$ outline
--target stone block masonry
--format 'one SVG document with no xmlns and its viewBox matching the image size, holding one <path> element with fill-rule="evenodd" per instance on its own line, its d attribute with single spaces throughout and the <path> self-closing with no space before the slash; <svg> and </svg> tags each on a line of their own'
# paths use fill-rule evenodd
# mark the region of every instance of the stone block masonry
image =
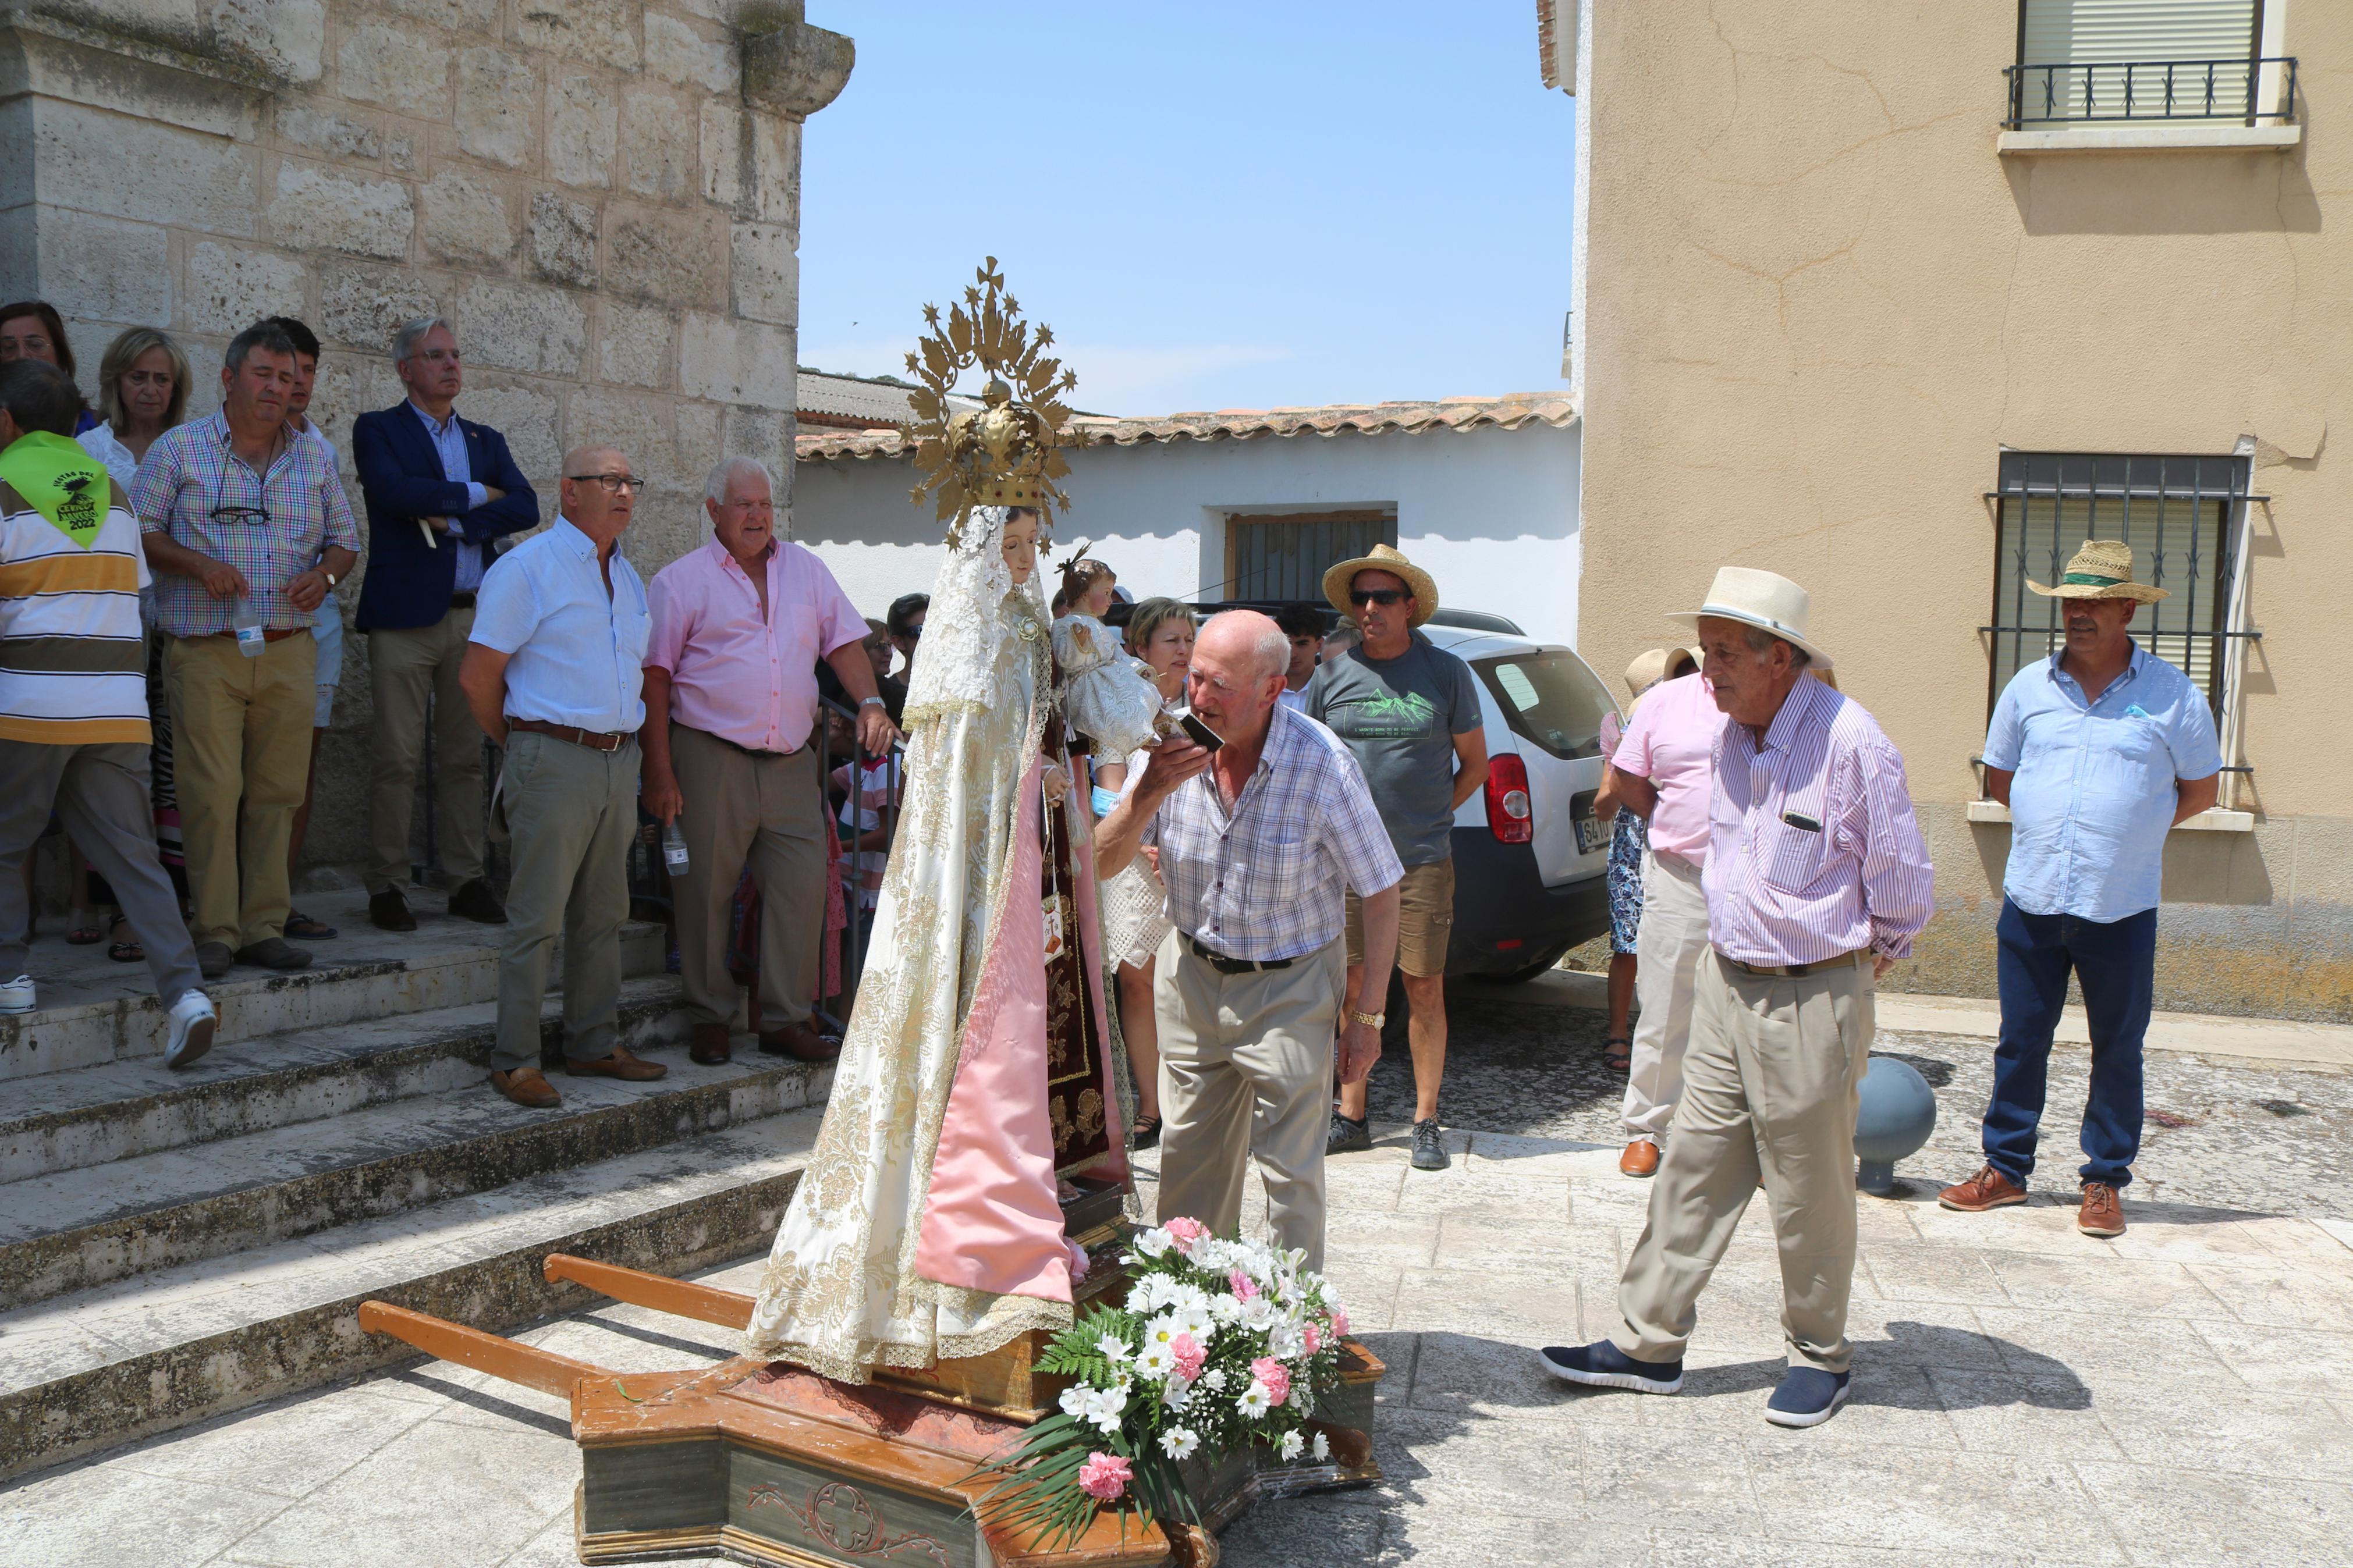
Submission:
<svg viewBox="0 0 2353 1568">
<path fill-rule="evenodd" d="M 647 576 L 702 538 L 702 473 L 723 454 L 744 453 L 767 461 L 790 497 L 801 118 L 838 92 L 849 43 L 807 26 L 797 0 L 284 0 L 216 6 L 205 0 L 25 0 L 0 17 L 0 298 L 44 297 L 64 314 L 90 395 L 106 342 L 131 324 L 168 329 L 191 354 L 193 416 L 216 406 L 220 351 L 235 331 L 272 312 L 301 316 L 326 343 L 312 413 L 349 465 L 353 417 L 399 401 L 388 341 L 401 321 L 438 312 L 457 325 L 470 372 L 460 411 L 502 428 L 553 517 L 560 453 L 590 437 L 620 444 L 650 481 L 626 550 Z M 308 858 L 332 867 L 362 858 L 371 710 L 365 638 L 352 636 L 322 764 Z M 746 48 L 776 40 L 748 75 Z M 366 568 L 343 586 L 347 614 Z"/>
</svg>

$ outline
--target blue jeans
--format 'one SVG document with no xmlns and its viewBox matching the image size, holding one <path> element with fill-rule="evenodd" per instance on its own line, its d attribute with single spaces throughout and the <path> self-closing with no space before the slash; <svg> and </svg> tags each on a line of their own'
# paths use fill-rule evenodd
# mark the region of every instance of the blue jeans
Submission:
<svg viewBox="0 0 2353 1568">
<path fill-rule="evenodd" d="M 2091 1080 L 2080 1140 L 2086 1158 L 2081 1178 L 2122 1187 L 2129 1182 L 2143 1128 L 2143 1041 L 2151 1012 L 2157 912 L 2154 909 L 2106 924 L 2068 915 L 2029 915 L 2006 899 L 1997 924 L 2001 1030 L 1981 1140 L 1988 1163 L 2022 1186 L 2034 1168 L 2038 1124 L 2044 1106 L 2049 1055 L 2073 970 L 2082 989 L 2092 1044 Z"/>
</svg>

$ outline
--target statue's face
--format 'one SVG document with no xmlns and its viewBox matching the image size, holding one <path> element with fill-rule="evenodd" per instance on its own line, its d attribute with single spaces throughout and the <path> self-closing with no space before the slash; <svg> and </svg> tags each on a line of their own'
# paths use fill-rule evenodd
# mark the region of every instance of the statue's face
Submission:
<svg viewBox="0 0 2353 1568">
<path fill-rule="evenodd" d="M 1001 535 L 1001 549 L 1016 586 L 1028 584 L 1035 571 L 1039 524 L 1038 513 L 1023 508 L 1015 511 L 1005 523 Z"/>
</svg>

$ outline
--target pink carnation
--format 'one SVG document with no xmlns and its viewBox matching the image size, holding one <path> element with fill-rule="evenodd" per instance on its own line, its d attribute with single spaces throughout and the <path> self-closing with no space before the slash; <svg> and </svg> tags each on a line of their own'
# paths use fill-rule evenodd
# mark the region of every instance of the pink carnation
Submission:
<svg viewBox="0 0 2353 1568">
<path fill-rule="evenodd" d="M 1116 1500 L 1124 1494 L 1132 1478 L 1131 1464 L 1126 1458 L 1096 1450 L 1081 1466 L 1078 1478 L 1081 1488 L 1099 1501 L 1107 1502 Z"/>
<path fill-rule="evenodd" d="M 1303 1339 L 1305 1353 L 1312 1355 L 1319 1352 L 1322 1342 L 1322 1337 L 1316 1325 L 1310 1321 L 1303 1326 Z"/>
<path fill-rule="evenodd" d="M 1189 1257 L 1199 1242 L 1210 1235 L 1208 1228 L 1198 1219 L 1181 1216 L 1166 1223 L 1163 1228 L 1181 1251 Z"/>
<path fill-rule="evenodd" d="M 1229 1284 L 1233 1294 L 1238 1300 L 1246 1302 L 1261 1293 L 1255 1281 L 1240 1268 L 1237 1268 L 1229 1272 Z"/>
<path fill-rule="evenodd" d="M 1177 1376 L 1188 1382 L 1200 1377 L 1206 1359 L 1206 1352 L 1189 1333 L 1180 1332 L 1172 1339 L 1169 1346 Z"/>
<path fill-rule="evenodd" d="M 1331 1332 L 1335 1337 L 1345 1337 L 1349 1331 L 1349 1319 L 1345 1307 L 1335 1304 L 1330 1310 L 1328 1316 Z"/>
<path fill-rule="evenodd" d="M 1271 1403 L 1280 1406 L 1289 1396 L 1292 1375 L 1282 1363 L 1271 1357 L 1261 1357 L 1251 1362 L 1250 1372 L 1253 1379 L 1266 1387 Z"/>
</svg>

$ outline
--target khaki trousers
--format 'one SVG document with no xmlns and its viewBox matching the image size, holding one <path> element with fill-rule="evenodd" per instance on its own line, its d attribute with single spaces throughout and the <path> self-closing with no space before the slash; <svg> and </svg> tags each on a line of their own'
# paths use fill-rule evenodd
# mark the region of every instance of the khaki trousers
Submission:
<svg viewBox="0 0 2353 1568">
<path fill-rule="evenodd" d="M 1690 1037 L 1698 963 L 1709 949 L 1708 916 L 1701 867 L 1645 850 L 1642 859 L 1642 907 L 1638 929 L 1636 991 L 1640 1010 L 1630 1043 L 1629 1073 L 1621 1116 L 1630 1139 L 1657 1143 L 1668 1126 L 1683 1084 L 1683 1061 Z"/>
<path fill-rule="evenodd" d="M 1224 975 L 1198 958 L 1178 931 L 1158 950 L 1155 997 L 1160 1051 L 1162 1131 L 1158 1218 L 1195 1217 L 1222 1236 L 1240 1225 L 1246 1161 L 1254 1154 L 1267 1195 L 1270 1229 L 1278 1245 L 1304 1250 L 1309 1269 L 1323 1268 L 1325 1226 L 1324 1150 L 1329 1129 L 1335 1027 L 1347 982 L 1344 942 L 1338 939 L 1282 970 Z"/>
<path fill-rule="evenodd" d="M 312 739 L 317 657 L 314 640 L 308 630 L 268 643 L 259 658 L 247 658 L 233 637 L 172 638 L 165 647 L 164 679 L 174 731 L 174 771 L 194 913 L 189 928 L 195 943 L 218 942 L 237 950 L 282 934 L 290 899 L 287 865 L 293 818 L 303 799 Z"/>
<path fill-rule="evenodd" d="M 608 754 L 539 733 L 517 731 L 507 739 L 498 805 L 509 836 L 513 867 L 501 962 L 493 1067 L 504 1072 L 540 1063 L 541 1017 L 554 942 L 560 931 L 565 943 L 564 1010 L 566 1057 L 578 1061 L 605 1058 L 617 1044 L 617 1004 L 623 973 L 618 935 L 628 910 L 626 857 L 637 826 L 639 751 L 634 740 Z"/>
<path fill-rule="evenodd" d="M 753 996 L 751 1027 L 778 1029 L 808 1021 L 818 983 L 826 905 L 824 835 L 829 831 L 816 750 L 808 745 L 785 756 L 755 757 L 701 731 L 672 722 L 670 728 L 673 769 L 684 802 L 678 823 L 690 856 L 687 874 L 672 879 L 683 988 L 693 1022 L 736 1025 L 741 990 L 727 965 L 731 909 L 747 857 L 762 900 L 758 981 L 766 1001 Z"/>
<path fill-rule="evenodd" d="M 433 699 L 437 849 L 453 888 L 484 876 L 484 849 L 482 735 L 458 681 L 475 613 L 472 607 L 453 607 L 436 626 L 408 629 L 377 629 L 368 633 L 374 703 L 373 781 L 370 801 L 370 857 L 364 879 L 371 893 L 406 886 L 411 873 L 410 834 L 417 773 L 423 753 L 428 695 Z"/>
<path fill-rule="evenodd" d="M 1695 1323 L 1695 1305 L 1756 1188 L 1762 1184 L 1771 1208 L 1782 1273 L 1788 1363 L 1844 1373 L 1852 1356 L 1845 1328 L 1856 1249 L 1854 1129 L 1859 1089 L 1873 1033 L 1874 980 L 1866 962 L 1798 977 L 1751 977 L 1710 952 L 1701 958 L 1683 1086 L 1651 1192 L 1647 1223 L 1628 1262 L 1619 1295 L 1624 1327 L 1612 1340 L 1629 1357 L 1652 1363 L 1680 1359 Z"/>
</svg>

